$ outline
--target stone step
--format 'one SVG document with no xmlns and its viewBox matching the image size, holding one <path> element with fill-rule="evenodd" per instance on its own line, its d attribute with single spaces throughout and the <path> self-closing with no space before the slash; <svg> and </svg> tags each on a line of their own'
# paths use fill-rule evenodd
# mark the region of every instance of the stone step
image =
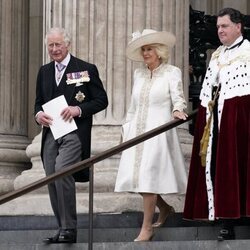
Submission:
<svg viewBox="0 0 250 250">
<path fill-rule="evenodd" d="M 113 250 L 122 249 L 169 249 L 178 250 L 183 249 L 187 250 L 204 249 L 238 249 L 236 250 L 250 249 L 250 225 L 249 220 L 245 219 L 238 220 L 235 227 L 236 236 L 236 240 L 231 241 L 219 242 L 216 239 L 220 226 L 215 223 L 184 221 L 181 213 L 176 213 L 168 219 L 164 226 L 155 230 L 155 235 L 152 242 L 133 242 L 134 238 L 138 235 L 142 221 L 142 213 L 138 212 L 129 212 L 131 213 L 111 214 L 95 214 L 93 222 L 94 227 L 93 234 L 93 249 Z M 55 233 L 56 227 L 55 217 L 51 216 L 0 216 L 0 250 L 12 250 L 65 249 L 88 249 L 88 215 L 83 214 L 78 216 L 78 242 L 75 244 L 64 244 L 46 245 L 42 243 L 42 239 Z"/>
<path fill-rule="evenodd" d="M 54 216 L 50 216 L 46 215 L 42 216 L 26 215 L 19 215 L 17 216 L 0 216 L 0 231 L 31 230 L 50 230 L 56 229 L 57 226 L 56 221 Z M 124 228 L 122 229 L 131 228 L 140 228 L 141 224 L 142 224 L 143 214 L 142 212 L 125 212 L 121 213 L 97 213 L 93 215 L 93 228 L 97 229 L 99 228 L 103 229 L 112 228 Z M 177 228 L 182 227 L 204 227 L 213 228 L 214 226 L 218 226 L 218 223 L 213 222 L 195 221 L 190 221 L 184 220 L 181 213 L 176 213 L 169 217 L 166 222 L 163 226 L 163 228 L 169 228 L 173 227 Z M 83 229 L 87 229 L 89 222 L 89 214 L 78 214 L 78 228 Z M 235 221 L 235 226 L 250 226 L 250 218 L 242 218 L 239 220 Z M 159 216 L 156 213 L 154 220 Z"/>
<path fill-rule="evenodd" d="M 117 242 L 93 243 L 93 250 L 237 250 L 250 250 L 250 240 L 236 240 L 220 242 L 213 240 L 209 241 L 162 241 L 142 242 L 138 243 L 132 242 Z M 6 244 L 0 244 L 0 249 L 3 250 L 69 250 L 88 250 L 90 249 L 87 243 L 65 244 L 53 244 L 49 245 L 41 244 L 32 244 L 28 243 L 24 244 L 14 244 L 10 243 Z"/>
<path fill-rule="evenodd" d="M 215 226 L 213 227 L 165 227 L 155 230 L 155 234 L 152 241 L 185 241 L 216 240 L 218 232 L 220 228 Z M 0 244 L 14 243 L 23 244 L 27 243 L 32 244 L 38 244 L 42 242 L 42 239 L 55 234 L 55 230 L 18 230 L 14 231 L 0 231 Z M 134 238 L 138 235 L 140 228 L 105 228 L 93 229 L 93 242 L 133 242 Z M 250 239 L 250 227 L 246 226 L 235 226 L 236 239 L 241 240 L 245 240 Z M 78 243 L 88 243 L 88 229 L 78 229 Z M 250 244 L 249 247 L 250 250 Z"/>
</svg>

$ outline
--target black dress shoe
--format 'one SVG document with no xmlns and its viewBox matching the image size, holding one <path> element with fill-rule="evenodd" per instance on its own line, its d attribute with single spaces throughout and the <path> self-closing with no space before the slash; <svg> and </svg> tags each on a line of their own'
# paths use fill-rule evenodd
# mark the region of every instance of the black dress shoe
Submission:
<svg viewBox="0 0 250 250">
<path fill-rule="evenodd" d="M 221 229 L 217 238 L 219 242 L 220 241 L 229 240 L 234 240 L 235 238 L 235 233 L 233 228 L 229 228 L 231 229 Z"/>
<path fill-rule="evenodd" d="M 76 243 L 77 239 L 77 231 L 74 229 L 63 229 L 62 231 L 61 229 L 59 236 L 57 240 L 57 243 Z"/>
<path fill-rule="evenodd" d="M 54 236 L 45 238 L 43 240 L 44 243 L 49 244 L 54 243 L 58 243 L 58 240 L 60 233 L 59 229 L 58 231 Z"/>
<path fill-rule="evenodd" d="M 77 231 L 74 229 L 61 229 L 61 230 L 57 232 L 54 236 L 43 239 L 43 242 L 47 244 L 65 243 L 76 243 L 77 237 Z"/>
</svg>

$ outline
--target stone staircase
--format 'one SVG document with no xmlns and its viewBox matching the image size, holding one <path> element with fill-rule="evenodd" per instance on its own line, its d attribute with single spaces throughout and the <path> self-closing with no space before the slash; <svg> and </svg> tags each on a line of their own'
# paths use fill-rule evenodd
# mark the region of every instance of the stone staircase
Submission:
<svg viewBox="0 0 250 250">
<path fill-rule="evenodd" d="M 164 226 L 156 230 L 154 238 L 151 242 L 133 242 L 139 231 L 142 220 L 142 212 L 126 212 L 128 213 L 98 214 L 94 214 L 93 247 L 94 250 L 135 250 L 140 249 L 147 250 L 151 249 L 156 250 L 183 250 L 181 249 L 189 250 L 204 249 L 211 250 L 222 249 L 243 250 L 250 249 L 250 225 L 249 221 L 243 219 L 237 222 L 236 229 L 236 240 L 220 242 L 217 242 L 216 237 L 220 227 L 214 223 L 199 222 L 183 221 L 181 213 L 177 213 L 170 217 Z M 54 234 L 56 227 L 56 223 L 53 216 L 4 216 L 0 217 L 0 250 L 34 250 L 51 249 L 55 250 L 68 249 L 76 250 L 81 249 L 88 249 L 88 215 L 84 214 L 78 216 L 79 225 L 78 234 L 78 240 L 76 244 L 62 244 L 46 245 L 41 242 L 43 238 Z"/>
</svg>

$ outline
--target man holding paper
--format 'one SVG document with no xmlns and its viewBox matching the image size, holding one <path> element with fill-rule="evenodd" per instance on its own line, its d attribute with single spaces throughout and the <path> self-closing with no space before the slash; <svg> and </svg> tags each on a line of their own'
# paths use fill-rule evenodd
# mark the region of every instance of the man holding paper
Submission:
<svg viewBox="0 0 250 250">
<path fill-rule="evenodd" d="M 37 78 L 35 106 L 35 121 L 43 127 L 41 155 L 45 170 L 47 176 L 82 160 L 90 157 L 92 118 L 94 114 L 106 108 L 108 104 L 107 95 L 100 80 L 98 71 L 95 65 L 83 61 L 73 56 L 69 53 L 70 43 L 70 38 L 67 32 L 61 28 L 52 28 L 46 33 L 45 41 L 47 49 L 52 61 L 40 68 Z M 76 201 L 75 181 L 85 182 L 89 180 L 89 171 L 86 169 L 71 176 L 67 176 L 59 179 L 52 183 L 48 184 L 49 194 L 52 208 L 58 223 L 58 231 L 54 236 L 44 239 L 44 243 L 75 243 L 77 239 L 77 224 Z"/>
</svg>

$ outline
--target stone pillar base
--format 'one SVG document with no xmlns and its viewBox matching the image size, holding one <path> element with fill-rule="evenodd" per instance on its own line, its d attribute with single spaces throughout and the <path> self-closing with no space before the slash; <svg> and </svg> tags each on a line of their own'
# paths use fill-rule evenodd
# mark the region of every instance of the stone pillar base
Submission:
<svg viewBox="0 0 250 250">
<path fill-rule="evenodd" d="M 116 213 L 138 211 L 143 211 L 143 207 L 142 198 L 139 194 L 115 193 L 95 193 L 94 196 L 94 213 Z M 29 194 L 11 201 L 5 204 L 1 205 L 1 216 L 16 216 L 31 215 L 38 216 L 49 215 L 53 215 L 48 195 L 44 194 Z M 89 195 L 86 193 L 81 194 L 79 192 L 77 195 L 77 210 L 78 214 L 88 214 L 89 210 Z M 176 212 L 183 212 L 184 196 L 167 195 L 163 198 L 171 205 L 174 206 Z"/>
<path fill-rule="evenodd" d="M 29 142 L 27 138 L 19 136 L 14 136 L 0 135 L 0 195 L 14 190 L 14 181 L 16 177 L 20 175 L 22 171 L 31 167 L 30 161 L 25 152 L 25 149 Z"/>
</svg>

